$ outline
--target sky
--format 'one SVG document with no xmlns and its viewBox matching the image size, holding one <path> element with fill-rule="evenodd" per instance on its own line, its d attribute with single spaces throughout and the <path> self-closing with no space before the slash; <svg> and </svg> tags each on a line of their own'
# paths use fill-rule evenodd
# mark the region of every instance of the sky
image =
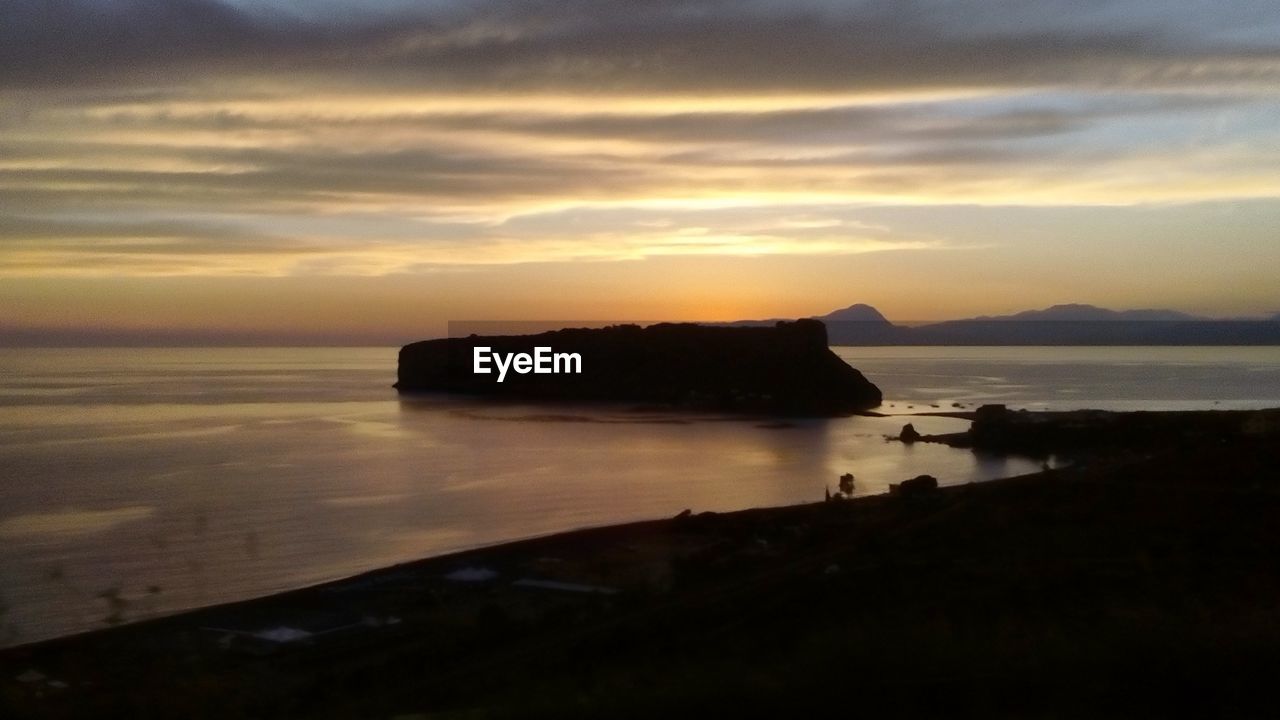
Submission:
<svg viewBox="0 0 1280 720">
<path fill-rule="evenodd" d="M 135 338 L 272 342 L 401 342 L 439 334 L 455 320 L 711 320 L 816 315 L 857 302 L 873 304 L 894 321 L 938 320 L 1079 302 L 1122 309 L 1160 307 L 1225 318 L 1280 313 L 1280 6 L 1272 0 L 1039 1 L 953 0 L 7 0 L 0 4 L 0 336 L 35 342 Z"/>
</svg>

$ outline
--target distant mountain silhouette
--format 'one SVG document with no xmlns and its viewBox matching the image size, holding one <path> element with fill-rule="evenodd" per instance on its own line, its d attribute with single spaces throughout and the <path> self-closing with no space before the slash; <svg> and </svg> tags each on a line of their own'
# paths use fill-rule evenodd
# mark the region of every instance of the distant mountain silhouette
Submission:
<svg viewBox="0 0 1280 720">
<path fill-rule="evenodd" d="M 874 307 L 864 304 L 856 304 L 815 318 L 826 323 L 832 345 L 1163 345 L 1280 345 L 1280 314 L 1266 318 L 1213 319 L 1165 309 L 1113 310 L 1085 304 L 1064 304 L 1007 315 L 985 316 L 913 326 L 895 325 Z M 775 323 L 777 319 L 765 321 L 743 321 L 734 325 L 762 325 Z"/>
<path fill-rule="evenodd" d="M 1148 309 L 1117 311 L 1084 304 L 1059 304 L 1040 310 L 1029 310 L 1006 316 L 983 316 L 962 322 L 1006 321 L 1033 322 L 1053 321 L 1070 322 L 1136 321 L 1141 322 L 1180 322 L 1209 319 L 1171 310 Z"/>
<path fill-rule="evenodd" d="M 828 323 L 833 322 L 869 322 L 890 324 L 888 320 L 875 308 L 869 305 L 859 303 L 840 310 L 836 310 L 826 315 L 815 318 Z"/>
<path fill-rule="evenodd" d="M 867 345 L 892 345 L 901 343 L 905 328 L 897 327 L 890 322 L 874 307 L 864 304 L 855 304 L 816 318 L 823 321 L 827 326 L 832 345 L 854 344 Z"/>
</svg>

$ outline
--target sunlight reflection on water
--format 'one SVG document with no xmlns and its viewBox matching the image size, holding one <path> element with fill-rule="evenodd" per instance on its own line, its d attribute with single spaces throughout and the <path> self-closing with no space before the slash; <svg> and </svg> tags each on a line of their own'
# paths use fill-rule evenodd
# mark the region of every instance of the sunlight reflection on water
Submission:
<svg viewBox="0 0 1280 720">
<path fill-rule="evenodd" d="M 202 350 L 0 350 L 0 608 L 0 643 L 19 642 L 99 626 L 108 611 L 103 591 L 116 590 L 121 598 L 146 598 L 125 608 L 127 618 L 259 595 L 432 554 L 578 527 L 674 515 L 685 508 L 720 511 L 819 500 L 842 472 L 856 474 L 858 494 L 882 493 L 890 482 L 929 472 L 950 485 L 1027 472 L 1040 466 L 1030 460 L 988 458 L 939 446 L 885 443 L 905 422 L 900 418 L 851 418 L 774 423 L 709 415 L 638 413 L 614 407 L 502 405 L 442 399 L 400 402 L 389 387 L 395 371 L 395 348 L 206 349 Z M 1280 396 L 1280 357 L 1274 352 L 1224 356 L 1217 364 L 1155 350 L 1169 364 L 1153 374 L 1131 354 L 1062 355 L 1057 349 L 989 349 L 859 348 L 838 350 L 885 389 L 891 412 L 951 409 L 953 403 L 1122 405 L 1255 404 Z M 968 423 L 950 418 L 912 418 L 921 433 L 962 431 Z M 1142 373 L 1160 379 L 1141 385 Z"/>
</svg>

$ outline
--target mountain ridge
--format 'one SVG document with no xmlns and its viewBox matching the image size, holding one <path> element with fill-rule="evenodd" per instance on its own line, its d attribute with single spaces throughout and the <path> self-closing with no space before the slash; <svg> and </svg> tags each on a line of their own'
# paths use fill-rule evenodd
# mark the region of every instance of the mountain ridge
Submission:
<svg viewBox="0 0 1280 720">
<path fill-rule="evenodd" d="M 857 303 L 810 319 L 825 322 L 832 345 L 1047 345 L 1080 346 L 1137 345 L 1280 345 L 1280 316 L 1221 319 L 1195 315 L 1175 310 L 1155 308 L 1116 310 L 1083 303 L 1067 303 L 1002 315 L 988 315 L 929 323 L 906 325 L 894 324 L 872 305 Z M 774 319 L 739 321 L 731 325 L 766 325 L 779 322 Z"/>
</svg>

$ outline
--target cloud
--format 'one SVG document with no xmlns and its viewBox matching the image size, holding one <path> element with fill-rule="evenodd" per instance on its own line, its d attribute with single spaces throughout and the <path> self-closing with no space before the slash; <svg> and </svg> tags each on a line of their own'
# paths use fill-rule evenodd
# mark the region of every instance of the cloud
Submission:
<svg viewBox="0 0 1280 720">
<path fill-rule="evenodd" d="M 250 10 L 214 0 L 9 0 L 0 11 L 0 81 L 17 86 L 98 84 L 122 78 L 149 80 L 227 73 L 310 72 L 379 77 L 381 82 L 430 88 L 517 89 L 741 91 L 929 86 L 1038 86 L 1083 81 L 1091 84 L 1180 86 L 1232 82 L 1276 84 L 1277 42 L 1251 30 L 1280 25 L 1274 5 L 1248 1 L 1207 16 L 1191 1 L 1128 3 L 1122 12 L 1104 3 L 1037 3 L 1012 11 L 981 0 L 877 0 L 844 4 L 661 0 L 654 2 L 534 2 L 494 1 L 395 6 L 378 13 L 357 4 L 304 18 L 277 4 L 256 4 Z"/>
<path fill-rule="evenodd" d="M 779 217 L 776 210 L 763 207 L 729 207 L 717 209 L 634 209 L 624 207 L 574 210 L 518 216 L 487 226 L 454 225 L 452 232 L 399 230 L 400 238 L 386 237 L 385 220 L 353 218 L 358 237 L 255 236 L 231 226 L 159 222 L 131 225 L 94 221 L 65 222 L 33 218 L 12 218 L 0 221 L 0 276 L 93 277 L 350 275 L 361 276 L 433 271 L 450 268 L 548 262 L 637 260 L 654 257 L 685 256 L 845 255 L 887 251 L 936 249 L 943 245 L 936 238 L 895 236 L 884 229 L 848 219 L 838 208 L 810 208 Z M 573 233 L 564 233 L 565 224 L 576 227 Z"/>
<path fill-rule="evenodd" d="M 79 84 L 105 81 L 115 74 L 128 71 L 164 72 L 189 63 L 231 57 L 261 49 L 282 39 L 245 15 L 216 0 L 123 0 L 114 3 L 97 0 L 15 0 L 0 7 L 0 79 L 13 84 Z"/>
<path fill-rule="evenodd" d="M 307 3 L 264 0 L 8 0 L 0 15 L 0 275 L 392 274 L 458 266 L 691 255 L 814 255 L 954 248 L 943 226 L 928 234 L 868 226 L 858 212 L 880 206 L 1162 204 L 1277 196 L 1280 84 L 1280 9 L 1250 0 L 1210 9 L 1194 0 L 1118 3 L 1090 0 L 995 4 L 977 0 L 896 0 L 765 2 L 758 0 L 609 0 Z"/>
</svg>

